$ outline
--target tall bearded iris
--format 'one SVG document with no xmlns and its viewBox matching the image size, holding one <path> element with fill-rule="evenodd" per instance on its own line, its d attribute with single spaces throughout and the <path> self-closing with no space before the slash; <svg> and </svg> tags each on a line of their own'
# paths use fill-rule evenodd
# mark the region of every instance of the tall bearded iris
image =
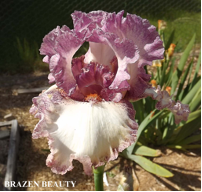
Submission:
<svg viewBox="0 0 202 192">
<path fill-rule="evenodd" d="M 30 112 L 40 119 L 33 132 L 33 138 L 47 137 L 49 141 L 49 145 L 51 152 L 48 157 L 46 163 L 51 168 L 54 173 L 63 174 L 73 169 L 72 163 L 73 159 L 79 160 L 83 165 L 86 174 L 91 174 L 92 171 L 91 166 L 98 167 L 111 160 L 116 159 L 119 153 L 129 146 L 135 141 L 138 125 L 134 120 L 135 112 L 129 101 L 135 101 L 144 97 L 150 96 L 154 99 L 158 100 L 157 109 L 167 108 L 173 112 L 177 123 L 187 119 L 189 111 L 188 106 L 180 103 L 172 101 L 169 95 L 166 91 L 161 91 L 160 87 L 156 88 L 151 87 L 149 83 L 150 77 L 144 70 L 144 65 L 152 65 L 152 61 L 163 59 L 164 49 L 162 43 L 155 27 L 150 25 L 148 21 L 137 16 L 129 14 L 124 18 L 122 11 L 117 14 L 100 11 L 89 12 L 88 14 L 76 11 L 72 15 L 74 25 L 74 29 L 70 30 L 67 26 L 58 27 L 45 36 L 39 52 L 45 56 L 43 61 L 49 63 L 50 70 L 49 79 L 50 83 L 56 82 L 49 89 L 43 92 L 37 97 L 33 98 L 33 105 Z M 89 48 L 86 54 L 78 58 L 73 58 L 74 55 L 84 42 L 89 42 Z"/>
</svg>

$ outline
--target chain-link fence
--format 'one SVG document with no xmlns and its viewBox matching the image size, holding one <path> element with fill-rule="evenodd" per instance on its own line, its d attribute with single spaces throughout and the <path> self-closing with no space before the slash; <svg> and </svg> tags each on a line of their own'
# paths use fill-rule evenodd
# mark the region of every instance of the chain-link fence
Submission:
<svg viewBox="0 0 202 192">
<path fill-rule="evenodd" d="M 1 0 L 0 5 L 0 14 L 1 28 L 0 32 L 1 38 L 1 45 L 0 49 L 1 57 L 0 70 L 2 69 L 1 65 L 7 65 L 14 62 L 15 55 L 17 55 L 16 42 L 18 37 L 21 41 L 25 38 L 27 42 L 31 43 L 36 42 L 39 46 L 42 41 L 42 39 L 47 33 L 58 25 L 62 26 L 64 24 L 72 28 L 72 20 L 70 14 L 76 10 L 80 10 L 85 12 L 89 12 L 93 10 L 102 10 L 110 12 L 117 12 L 121 10 L 125 10 L 125 12 L 134 13 L 144 18 L 147 18 L 152 24 L 156 25 L 158 19 L 162 19 L 168 22 L 168 28 L 172 29 L 177 28 L 176 33 L 176 41 L 180 42 L 181 37 L 185 43 L 189 41 L 189 40 L 195 31 L 197 34 L 197 40 L 200 44 L 200 23 L 201 0 L 118 0 L 114 1 L 110 0 L 40 0 Z"/>
</svg>

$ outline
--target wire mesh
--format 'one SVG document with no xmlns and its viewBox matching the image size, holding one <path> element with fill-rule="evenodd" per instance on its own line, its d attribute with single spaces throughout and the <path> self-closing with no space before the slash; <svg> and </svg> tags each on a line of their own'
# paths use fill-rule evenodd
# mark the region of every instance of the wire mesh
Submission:
<svg viewBox="0 0 202 192">
<path fill-rule="evenodd" d="M 89 12 L 93 10 L 102 10 L 110 12 L 117 12 L 121 10 L 125 10 L 125 12 L 134 13 L 144 18 L 152 19 L 153 23 L 151 24 L 157 24 L 157 20 L 160 19 L 171 22 L 170 28 L 174 29 L 176 25 L 179 27 L 178 34 L 187 33 L 184 37 L 187 37 L 187 42 L 193 34 L 193 33 L 197 31 L 200 25 L 200 19 L 190 16 L 192 15 L 199 14 L 201 10 L 200 4 L 200 0 L 123 0 L 117 0 L 115 1 L 109 0 L 57 0 L 0 0 L 0 19 L 1 27 L 0 31 L 1 39 L 1 44 L 0 51 L 2 59 L 0 65 L 4 64 L 10 61 L 13 62 L 12 58 L 16 53 L 16 48 L 15 46 L 16 38 L 25 39 L 30 43 L 37 42 L 39 46 L 44 36 L 50 31 L 57 26 L 67 25 L 72 29 L 72 20 L 70 14 L 76 10 L 80 10 L 85 12 Z M 190 31 L 184 30 L 184 25 L 190 25 Z M 184 17 L 183 13 L 187 13 Z M 182 24 L 182 28 L 178 26 Z"/>
</svg>

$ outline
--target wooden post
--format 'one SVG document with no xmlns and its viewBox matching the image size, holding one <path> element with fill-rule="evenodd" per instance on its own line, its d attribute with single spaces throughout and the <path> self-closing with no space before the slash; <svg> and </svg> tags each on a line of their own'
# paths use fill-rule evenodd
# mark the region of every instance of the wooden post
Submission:
<svg viewBox="0 0 202 192">
<path fill-rule="evenodd" d="M 19 133 L 18 124 L 17 120 L 12 120 L 11 123 L 11 132 L 9 144 L 9 149 L 7 163 L 7 168 L 4 182 L 4 190 L 8 191 L 12 190 L 11 183 L 11 181 L 14 181 L 16 165 L 17 155 L 18 146 L 19 142 Z M 5 185 L 5 182 L 7 182 L 9 183 L 9 187 L 8 185 Z"/>
</svg>

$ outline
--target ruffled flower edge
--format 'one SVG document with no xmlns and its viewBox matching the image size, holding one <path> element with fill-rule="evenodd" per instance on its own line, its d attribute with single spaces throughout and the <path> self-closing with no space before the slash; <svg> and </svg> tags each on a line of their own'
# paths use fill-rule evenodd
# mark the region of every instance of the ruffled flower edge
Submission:
<svg viewBox="0 0 202 192">
<path fill-rule="evenodd" d="M 46 161 L 47 166 L 50 167 L 53 172 L 57 174 L 64 174 L 68 171 L 73 169 L 72 163 L 73 159 L 80 161 L 83 165 L 84 171 L 87 175 L 92 175 L 92 166 L 97 167 L 117 158 L 118 157 L 118 153 L 123 151 L 124 149 L 128 147 L 135 141 L 138 127 L 138 124 L 134 120 L 135 111 L 133 109 L 132 105 L 127 101 L 123 101 L 114 105 L 121 105 L 123 109 L 124 108 L 127 113 L 128 118 L 126 124 L 128 126 L 127 130 L 127 134 L 122 139 L 119 135 L 121 142 L 116 146 L 112 148 L 110 155 L 104 156 L 99 157 L 99 161 L 92 162 L 92 156 L 91 158 L 87 155 L 82 154 L 82 155 L 75 153 L 77 152 L 72 152 L 68 154 L 66 160 L 62 156 L 63 161 L 61 163 L 60 158 L 55 157 L 65 152 L 59 150 L 56 146 L 57 146 L 57 140 L 54 135 L 58 130 L 50 125 L 55 121 L 56 121 L 55 112 L 59 113 L 60 104 L 64 104 L 65 102 L 76 103 L 69 98 L 65 98 L 60 94 L 60 90 L 56 86 L 52 86 L 52 87 L 38 96 L 33 99 L 33 105 L 30 111 L 36 117 L 40 119 L 33 132 L 32 138 L 36 139 L 42 137 L 47 137 L 49 141 L 49 145 L 51 152 L 48 157 Z M 115 104 L 111 102 L 110 106 Z M 76 102 L 79 103 L 84 103 L 82 102 Z"/>
<path fill-rule="evenodd" d="M 72 66 L 71 62 L 73 57 L 76 52 L 85 41 L 85 39 L 84 34 L 79 33 L 69 29 L 68 27 L 64 25 L 61 28 L 58 26 L 50 32 L 43 38 L 43 42 L 40 49 L 40 54 L 45 56 L 43 60 L 44 62 L 49 63 L 50 73 L 48 78 L 50 83 L 56 82 L 56 85 L 65 91 L 69 97 L 74 92 L 76 88 L 76 81 L 72 73 Z"/>
<path fill-rule="evenodd" d="M 120 90 L 120 87 L 124 87 L 125 90 L 127 90 L 127 100 L 135 101 L 138 100 L 148 86 L 150 76 L 146 74 L 143 67 L 146 65 L 151 65 L 153 60 L 162 59 L 164 54 L 164 49 L 163 44 L 156 30 L 155 26 L 151 25 L 148 20 L 142 18 L 134 14 L 129 14 L 125 17 L 123 17 L 124 11 L 120 11 L 119 13 L 109 13 L 102 11 L 95 11 L 88 13 L 84 13 L 79 11 L 75 11 L 72 15 L 75 30 L 81 32 L 85 29 L 87 38 L 87 41 L 93 41 L 99 44 L 103 44 L 111 48 L 116 56 L 118 61 L 118 70 L 114 80 L 110 86 L 110 89 L 115 90 Z M 88 52 L 87 56 L 89 57 L 91 51 L 93 53 L 93 58 L 99 57 L 100 52 L 96 54 L 96 46 L 93 46 Z"/>
</svg>

